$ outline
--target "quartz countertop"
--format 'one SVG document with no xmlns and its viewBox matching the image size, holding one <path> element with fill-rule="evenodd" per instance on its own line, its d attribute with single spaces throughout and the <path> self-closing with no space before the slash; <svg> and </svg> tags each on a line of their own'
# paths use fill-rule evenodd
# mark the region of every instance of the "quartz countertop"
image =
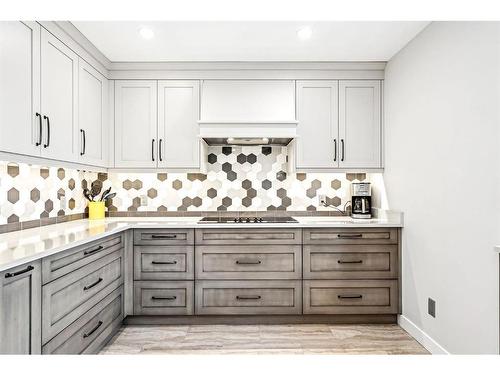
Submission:
<svg viewBox="0 0 500 375">
<path fill-rule="evenodd" d="M 327 227 L 336 228 L 403 227 L 402 214 L 397 213 L 384 215 L 379 218 L 361 220 L 348 217 L 336 216 L 304 216 L 294 217 L 299 223 L 247 223 L 239 224 L 197 223 L 202 217 L 144 217 L 108 218 L 101 220 L 79 220 L 2 234 L 0 236 L 0 271 L 6 270 L 92 241 L 130 229 L 140 228 L 267 228 Z"/>
</svg>

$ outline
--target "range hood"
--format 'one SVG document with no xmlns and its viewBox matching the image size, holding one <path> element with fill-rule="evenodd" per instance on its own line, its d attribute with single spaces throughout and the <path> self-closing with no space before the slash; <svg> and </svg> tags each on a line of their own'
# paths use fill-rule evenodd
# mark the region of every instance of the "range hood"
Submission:
<svg viewBox="0 0 500 375">
<path fill-rule="evenodd" d="M 295 111 L 295 82 L 290 80 L 204 80 L 202 84 L 199 129 L 199 137 L 205 140 L 208 145 L 276 145 L 287 146 L 297 135 L 297 123 Z"/>
</svg>

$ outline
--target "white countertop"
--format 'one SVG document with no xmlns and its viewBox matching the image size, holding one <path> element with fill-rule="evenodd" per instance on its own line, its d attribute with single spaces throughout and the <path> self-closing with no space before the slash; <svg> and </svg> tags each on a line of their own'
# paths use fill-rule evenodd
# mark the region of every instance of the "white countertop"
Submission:
<svg viewBox="0 0 500 375">
<path fill-rule="evenodd" d="M 275 223 L 269 224 L 265 223 L 223 224 L 199 224 L 200 217 L 165 217 L 157 218 L 149 217 L 109 218 L 93 221 L 86 219 L 51 225 L 20 231 L 12 232 L 0 235 L 0 271 L 6 270 L 95 240 L 130 229 L 139 228 L 246 228 L 286 227 L 290 228 L 305 227 L 333 227 L 337 228 L 362 227 L 402 227 L 402 215 L 396 214 L 377 219 L 361 220 L 348 217 L 320 216 L 294 217 L 299 223 Z"/>
</svg>

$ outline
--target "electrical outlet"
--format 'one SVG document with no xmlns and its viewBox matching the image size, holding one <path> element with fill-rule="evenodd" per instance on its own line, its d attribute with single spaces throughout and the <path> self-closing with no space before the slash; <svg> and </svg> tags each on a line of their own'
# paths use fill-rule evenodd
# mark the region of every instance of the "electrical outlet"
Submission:
<svg viewBox="0 0 500 375">
<path fill-rule="evenodd" d="M 428 299 L 428 314 L 435 318 L 436 316 L 436 303 L 433 299 L 429 298 Z"/>
<path fill-rule="evenodd" d="M 318 195 L 319 205 L 324 205 L 322 206 L 326 205 L 326 195 L 324 194 L 320 194 Z"/>
<path fill-rule="evenodd" d="M 140 195 L 140 202 L 141 206 L 147 206 L 148 204 L 148 197 L 146 195 L 142 195 L 141 197 Z"/>
</svg>

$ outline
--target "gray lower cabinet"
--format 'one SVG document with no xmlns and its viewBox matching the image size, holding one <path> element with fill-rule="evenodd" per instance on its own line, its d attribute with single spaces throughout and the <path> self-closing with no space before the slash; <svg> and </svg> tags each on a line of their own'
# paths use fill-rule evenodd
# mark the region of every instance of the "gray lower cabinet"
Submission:
<svg viewBox="0 0 500 375">
<path fill-rule="evenodd" d="M 80 268 L 120 249 L 124 247 L 123 239 L 123 235 L 117 235 L 76 247 L 67 251 L 55 254 L 42 259 L 42 282 L 45 284 Z"/>
<path fill-rule="evenodd" d="M 97 304 L 103 297 L 123 284 L 123 250 L 119 250 L 43 286 L 42 291 L 42 343 L 46 343 L 89 309 Z"/>
<path fill-rule="evenodd" d="M 194 281 L 134 281 L 134 315 L 193 315 L 194 311 Z"/>
<path fill-rule="evenodd" d="M 219 281 L 205 280 L 196 282 L 195 296 L 196 300 L 195 308 L 196 314 L 203 315 L 220 315 L 283 314 L 294 315 L 302 313 L 302 282 L 299 280 L 271 280 Z"/>
<path fill-rule="evenodd" d="M 302 275 L 302 250 L 300 245 L 270 245 L 266 246 L 258 245 L 237 245 L 233 246 L 196 246 L 196 279 L 296 279 L 300 279 Z"/>
<path fill-rule="evenodd" d="M 397 245 L 332 245 L 304 245 L 303 249 L 304 265 L 303 279 L 372 279 L 397 278 L 399 265 L 398 253 L 398 249 Z"/>
<path fill-rule="evenodd" d="M 398 289 L 396 280 L 305 280 L 303 286 L 304 310 L 304 314 L 397 314 L 398 310 Z"/>
<path fill-rule="evenodd" d="M 134 246 L 134 280 L 193 280 L 194 276 L 194 246 Z"/>
<path fill-rule="evenodd" d="M 120 286 L 105 297 L 94 306 L 56 336 L 43 347 L 43 354 L 90 354 L 97 353 L 99 350 L 122 323 L 123 317 L 123 305 L 124 301 L 123 286 Z"/>
<path fill-rule="evenodd" d="M 39 354 L 41 351 L 41 265 L 40 261 L 35 261 L 0 273 L 0 354 Z"/>
<path fill-rule="evenodd" d="M 134 263 L 133 270 L 134 274 L 133 289 L 133 315 L 194 315 L 194 251 L 194 229 L 135 229 L 134 234 L 134 247 L 133 252 Z"/>
</svg>

